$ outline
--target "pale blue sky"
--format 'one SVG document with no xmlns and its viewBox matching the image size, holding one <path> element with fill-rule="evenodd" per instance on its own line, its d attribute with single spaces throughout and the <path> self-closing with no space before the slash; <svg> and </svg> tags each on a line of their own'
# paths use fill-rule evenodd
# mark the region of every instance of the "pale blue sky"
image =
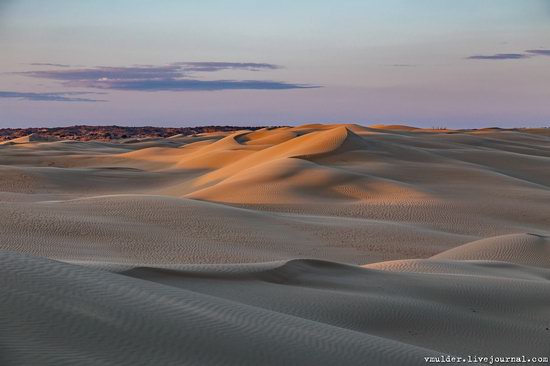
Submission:
<svg viewBox="0 0 550 366">
<path fill-rule="evenodd" d="M 422 126 L 443 125 L 453 127 L 550 125 L 550 51 L 550 13 L 550 0 L 437 0 L 341 1 L 163 0 L 49 0 L 0 0 L 0 126 L 64 125 L 77 123 L 182 125 L 215 124 L 294 124 L 311 122 L 401 123 Z M 211 62 L 223 63 L 207 70 Z"/>
</svg>

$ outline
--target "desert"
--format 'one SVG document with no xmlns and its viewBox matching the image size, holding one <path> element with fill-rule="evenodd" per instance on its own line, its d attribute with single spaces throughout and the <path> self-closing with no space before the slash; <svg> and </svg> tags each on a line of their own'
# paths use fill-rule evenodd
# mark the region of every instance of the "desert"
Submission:
<svg viewBox="0 0 550 366">
<path fill-rule="evenodd" d="M 0 0 L 0 366 L 354 366 L 549 365 L 550 357 L 550 0 L 276 0 L 186 0 Z"/>
<path fill-rule="evenodd" d="M 186 133 L 164 136 L 82 141 L 20 136 L 0 144 L 0 265 L 2 289 L 0 308 L 0 364 L 15 365 L 426 365 L 425 357 L 482 355 L 545 357 L 550 347 L 550 135 L 546 129 L 424 129 L 401 125 L 313 124 L 299 126 Z"/>
</svg>

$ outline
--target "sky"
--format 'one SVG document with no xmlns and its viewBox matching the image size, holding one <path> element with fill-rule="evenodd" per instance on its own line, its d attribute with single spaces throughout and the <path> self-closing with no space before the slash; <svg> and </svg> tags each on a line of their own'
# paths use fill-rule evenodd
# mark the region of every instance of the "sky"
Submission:
<svg viewBox="0 0 550 366">
<path fill-rule="evenodd" d="M 452 128 L 550 126 L 550 0 L 267 0 L 48 0 L 0 0 L 0 127 L 45 127 L 85 124 L 151 125 L 160 126 L 235 125 L 294 125 L 308 123 L 404 124 L 425 127 L 447 127 Z"/>
</svg>

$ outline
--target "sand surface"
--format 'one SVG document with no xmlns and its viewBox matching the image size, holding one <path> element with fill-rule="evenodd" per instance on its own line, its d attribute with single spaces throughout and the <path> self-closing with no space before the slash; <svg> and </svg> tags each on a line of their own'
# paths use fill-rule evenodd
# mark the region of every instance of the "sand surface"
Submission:
<svg viewBox="0 0 550 366">
<path fill-rule="evenodd" d="M 550 135 L 544 130 L 425 130 L 401 126 L 308 125 L 297 127 L 207 134 L 115 143 L 98 142 L 38 141 L 31 136 L 0 145 L 0 365 L 426 365 L 424 357 L 438 355 L 550 356 Z"/>
</svg>

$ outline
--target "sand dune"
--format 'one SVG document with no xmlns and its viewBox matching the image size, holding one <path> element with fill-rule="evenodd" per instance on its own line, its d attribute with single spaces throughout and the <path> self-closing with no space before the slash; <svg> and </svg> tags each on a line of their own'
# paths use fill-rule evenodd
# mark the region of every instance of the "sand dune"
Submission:
<svg viewBox="0 0 550 366">
<path fill-rule="evenodd" d="M 122 247 L 114 259 L 147 263 L 162 244 L 171 248 L 170 262 L 228 263 L 288 259 L 304 256 L 362 264 L 403 258 L 427 258 L 465 243 L 494 236 L 521 233 L 547 235 L 550 222 L 549 169 L 540 169 L 550 158 L 550 145 L 547 135 L 504 130 L 439 132 L 383 126 L 367 127 L 352 125 L 307 125 L 303 126 L 199 135 L 130 143 L 80 142 L 29 142 L 23 150 L 14 145 L 3 145 L 0 149 L 0 197 L 5 203 L 0 206 L 2 248 L 21 250 L 65 260 L 63 244 L 78 247 L 85 242 L 89 253 L 102 252 L 96 248 Z M 210 244 L 226 248 L 223 255 L 208 255 Z M 149 228 L 150 217 L 158 217 L 158 226 Z M 67 221 L 87 229 L 67 229 Z M 42 243 L 40 252 L 33 248 L 33 239 Z M 130 243 L 140 250 L 127 251 Z M 245 243 L 255 243 L 253 248 L 246 248 Z M 212 217 L 219 218 L 222 225 L 216 224 Z M 202 204 L 198 200 L 221 204 Z"/>
<path fill-rule="evenodd" d="M 362 268 L 330 262 L 306 260 L 250 265 L 225 265 L 181 266 L 177 269 L 149 268 L 122 268 L 109 272 L 17 254 L 3 253 L 0 257 L 3 293 L 0 341 L 3 345 L 2 360 L 5 365 L 58 365 L 68 361 L 82 365 L 172 365 L 187 364 L 282 365 L 364 365 L 366 360 L 373 365 L 425 365 L 424 357 L 445 354 L 458 356 L 489 354 L 507 356 L 522 354 L 545 355 L 548 349 L 548 309 L 544 306 L 534 308 L 533 304 L 547 304 L 550 300 L 550 273 L 540 270 L 538 277 L 525 278 L 526 269 L 509 266 L 505 269 L 486 264 L 482 273 L 442 275 L 444 266 L 437 273 L 418 270 L 398 271 Z M 466 262 L 456 262 L 455 266 L 472 266 Z"/>
<path fill-rule="evenodd" d="M 370 128 L 382 130 L 399 131 L 409 131 L 422 130 L 420 129 L 415 127 L 404 125 L 385 125 L 382 124 L 378 125 L 373 125 L 369 126 Z"/>
<path fill-rule="evenodd" d="M 423 364 L 422 356 L 436 353 L 416 346 L 258 306 L 217 296 L 120 275 L 14 254 L 2 254 L 0 258 L 4 296 L 0 306 L 2 311 L 0 339 L 3 345 L 2 363 L 13 365 L 57 365 L 69 363 L 83 365 L 179 365 L 183 364 L 198 365 L 279 365 L 284 364 L 307 365 L 364 364 L 365 359 L 376 365 L 401 364 L 410 360 L 414 364 Z"/>
<path fill-rule="evenodd" d="M 0 315 L 0 364 L 5 365 L 407 365 L 425 365 L 424 357 L 432 355 L 505 355 L 548 356 L 549 343 L 550 219 L 550 137 L 545 131 L 489 129 L 471 131 L 427 130 L 404 126 L 313 125 L 115 142 L 33 141 L 32 137 L 0 145 Z"/>
<path fill-rule="evenodd" d="M 544 267 L 548 268 L 550 264 L 550 237 L 534 234 L 516 234 L 484 239 L 470 243 L 448 250 L 433 257 L 437 259 L 458 260 L 485 260 L 500 261 L 539 267 Z"/>
</svg>

